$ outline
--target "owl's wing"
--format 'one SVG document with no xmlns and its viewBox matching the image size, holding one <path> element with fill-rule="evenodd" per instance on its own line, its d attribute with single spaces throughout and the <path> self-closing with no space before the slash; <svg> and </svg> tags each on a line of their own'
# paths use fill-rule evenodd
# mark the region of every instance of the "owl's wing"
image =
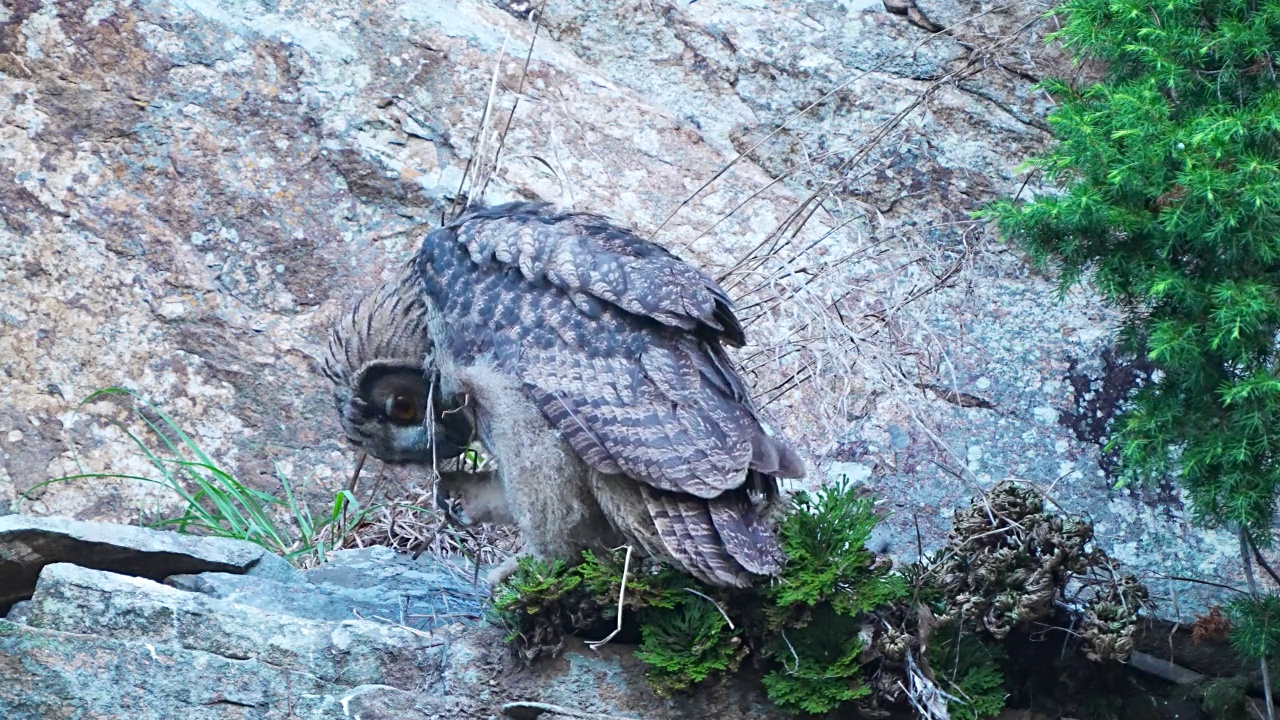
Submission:
<svg viewBox="0 0 1280 720">
<path fill-rule="evenodd" d="M 621 349 L 631 343 L 597 342 L 597 346 L 617 348 L 619 352 L 574 352 L 566 342 L 542 349 L 537 334 L 518 331 L 494 336 L 500 365 L 517 373 L 531 396 L 583 460 L 602 473 L 621 473 L 640 482 L 644 505 L 665 547 L 685 570 L 712 584 L 744 587 L 750 583 L 749 573 L 772 576 L 781 568 L 782 553 L 766 519 L 750 501 L 746 484 L 750 474 L 760 471 L 771 492 L 776 475 L 803 475 L 803 464 L 790 448 L 765 434 L 749 407 L 735 397 L 722 360 L 698 340 L 655 332 L 636 356 Z M 578 323 L 574 307 L 561 305 L 556 323 Z M 605 339 L 616 329 L 605 323 L 594 330 Z"/>
<path fill-rule="evenodd" d="M 451 351 L 466 359 L 491 354 L 503 370 L 519 378 L 528 394 L 584 461 L 598 472 L 625 475 L 642 483 L 644 502 L 664 543 L 688 570 L 720 584 L 742 585 L 739 566 L 753 572 L 769 574 L 779 567 L 777 544 L 750 505 L 745 485 L 749 477 L 801 477 L 804 463 L 789 446 L 765 433 L 742 380 L 723 351 L 722 342 L 741 344 L 745 338 L 730 301 L 711 278 L 658 247 L 592 216 L 554 214 L 537 205 L 500 206 L 467 216 L 426 238 L 419 259 L 419 274 L 450 328 Z"/>
<path fill-rule="evenodd" d="M 562 292 L 587 314 L 597 313 L 599 302 L 608 304 L 640 317 L 649 318 L 672 328 L 710 333 L 731 346 L 742 346 L 746 338 L 727 295 L 712 278 L 657 245 L 613 225 L 601 217 L 584 213 L 553 214 L 546 203 L 513 203 L 471 213 L 450 224 L 472 261 L 483 271 L 496 266 L 518 269 L 524 279 L 534 284 L 545 282 Z"/>
<path fill-rule="evenodd" d="M 742 380 L 723 351 L 721 340 L 740 344 L 745 337 L 727 295 L 709 276 L 655 245 L 592 215 L 549 213 L 543 205 L 522 203 L 492 208 L 462 218 L 424 242 L 422 263 L 427 287 L 470 355 L 491 351 L 502 367 L 520 378 L 535 401 L 587 464 L 604 473 L 621 472 L 663 491 L 689 493 L 705 499 L 743 485 L 748 468 L 773 476 L 802 477 L 803 463 L 790 447 L 765 433 Z"/>
</svg>

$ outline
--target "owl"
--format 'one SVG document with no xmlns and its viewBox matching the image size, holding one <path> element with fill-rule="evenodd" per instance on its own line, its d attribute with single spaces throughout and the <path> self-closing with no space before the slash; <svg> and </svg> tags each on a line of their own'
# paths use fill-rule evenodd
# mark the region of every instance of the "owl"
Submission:
<svg viewBox="0 0 1280 720">
<path fill-rule="evenodd" d="M 547 558 L 577 559 L 583 549 L 603 550 L 625 544 L 716 586 L 742 587 L 780 570 L 783 556 L 770 519 L 778 499 L 778 478 L 803 478 L 805 466 L 795 450 L 767 430 L 725 348 L 743 346 L 746 337 L 728 296 L 708 275 L 651 242 L 594 214 L 557 211 L 543 203 L 515 203 L 473 209 L 425 236 L 419 251 L 400 276 L 365 299 L 334 329 L 325 363 L 348 439 L 371 454 L 393 462 L 423 463 L 461 452 L 462 443 L 474 437 L 496 463 L 492 478 L 450 478 L 462 496 L 484 498 L 490 514 L 513 518 L 531 555 Z"/>
</svg>

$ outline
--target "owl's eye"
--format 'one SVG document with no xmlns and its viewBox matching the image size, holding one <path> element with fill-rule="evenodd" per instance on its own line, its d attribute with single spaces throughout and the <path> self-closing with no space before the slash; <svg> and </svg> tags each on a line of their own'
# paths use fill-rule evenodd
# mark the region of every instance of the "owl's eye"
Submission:
<svg viewBox="0 0 1280 720">
<path fill-rule="evenodd" d="M 419 409 L 417 403 L 413 397 L 403 394 L 398 394 L 388 398 L 386 405 L 386 413 L 390 420 L 407 423 L 414 422 L 419 419 Z"/>
<path fill-rule="evenodd" d="M 389 422 L 400 427 L 420 424 L 428 410 L 427 389 L 421 369 L 386 366 L 372 366 L 360 379 L 356 395 L 366 400 L 372 409 L 370 420 Z"/>
</svg>

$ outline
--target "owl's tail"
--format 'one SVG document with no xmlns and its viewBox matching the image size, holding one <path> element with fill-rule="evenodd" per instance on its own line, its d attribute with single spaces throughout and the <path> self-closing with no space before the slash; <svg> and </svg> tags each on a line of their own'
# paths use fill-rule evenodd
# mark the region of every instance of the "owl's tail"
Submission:
<svg viewBox="0 0 1280 720">
<path fill-rule="evenodd" d="M 669 557 L 680 567 L 704 582 L 717 586 L 748 587 L 755 576 L 775 576 L 781 569 L 784 558 L 781 547 L 767 516 L 768 504 L 754 504 L 746 485 L 709 500 L 690 495 L 665 492 L 647 487 L 643 488 L 647 508 Z M 774 486 L 773 478 L 759 477 L 756 481 Z"/>
<path fill-rule="evenodd" d="M 643 502 L 658 537 L 649 539 L 649 544 L 661 544 L 664 555 L 685 571 L 703 581 L 716 586 L 749 587 L 755 578 L 773 576 L 781 571 L 785 557 L 770 517 L 779 497 L 777 477 L 798 478 L 805 476 L 804 461 L 789 445 L 760 429 L 752 438 L 752 454 L 743 483 L 712 498 L 704 498 L 688 493 L 664 491 L 643 483 L 639 484 Z"/>
</svg>

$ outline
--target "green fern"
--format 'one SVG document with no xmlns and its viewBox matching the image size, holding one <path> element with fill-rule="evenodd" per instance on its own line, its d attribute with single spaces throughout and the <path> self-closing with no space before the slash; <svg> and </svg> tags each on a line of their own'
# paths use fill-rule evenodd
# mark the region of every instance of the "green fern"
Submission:
<svg viewBox="0 0 1280 720">
<path fill-rule="evenodd" d="M 958 631 L 955 623 L 937 628 L 931 636 L 926 656 L 939 685 L 958 700 L 948 701 L 948 710 L 953 720 L 984 720 L 998 716 L 1003 709 L 1007 695 L 1004 689 L 1004 675 L 999 664 L 1006 656 L 1002 647 L 993 643 L 985 642 L 971 632 Z"/>
<path fill-rule="evenodd" d="M 859 636 L 862 624 L 857 619 L 834 611 L 829 605 L 825 604 L 811 612 L 810 621 L 806 626 L 781 630 L 767 648 L 778 666 L 762 679 L 768 695 L 778 706 L 786 710 L 817 714 L 829 712 L 850 701 L 866 696 L 871 691 L 863 681 L 859 657 L 865 645 Z"/>
<path fill-rule="evenodd" d="M 647 676 L 658 695 L 667 696 L 701 682 L 716 672 L 731 673 L 736 670 L 747 651 L 743 641 L 729 629 L 725 618 L 717 607 L 706 599 L 691 595 L 673 608 L 650 608 L 642 616 L 642 643 L 635 656 L 649 666 Z"/>
<path fill-rule="evenodd" d="M 892 589 L 885 589 L 868 571 L 874 560 L 874 555 L 864 547 L 880 517 L 873 512 L 871 498 L 857 497 L 846 478 L 837 483 L 820 489 L 813 496 L 804 491 L 793 497 L 791 505 L 779 523 L 778 534 L 787 558 L 782 581 L 772 589 L 773 599 L 779 606 L 816 605 L 829 598 L 839 603 L 842 611 L 851 614 L 875 607 Z"/>
</svg>

